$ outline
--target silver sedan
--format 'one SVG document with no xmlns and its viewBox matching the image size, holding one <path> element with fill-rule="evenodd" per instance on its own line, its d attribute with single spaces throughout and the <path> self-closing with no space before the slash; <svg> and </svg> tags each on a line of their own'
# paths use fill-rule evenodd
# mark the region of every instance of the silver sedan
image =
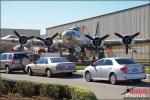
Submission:
<svg viewBox="0 0 150 100">
<path fill-rule="evenodd" d="M 146 77 L 146 75 L 144 71 L 144 66 L 135 62 L 133 59 L 127 58 L 119 58 L 116 57 L 112 58 L 104 58 L 97 61 L 91 65 L 87 67 L 84 71 L 84 77 L 87 81 L 91 81 L 95 79 L 97 80 L 98 79 L 105 80 L 109 80 L 111 84 L 115 84 L 119 81 L 132 80 L 137 83 L 141 81 L 141 79 L 145 79 Z"/>
<path fill-rule="evenodd" d="M 69 62 L 66 58 L 62 57 L 40 57 L 38 60 L 33 63 L 26 65 L 25 69 L 28 73 L 30 76 L 34 74 L 45 74 L 48 76 L 46 77 L 51 77 L 52 74 L 62 73 L 66 73 L 66 74 L 71 76 L 73 72 L 77 71 L 76 70 L 75 67 L 75 63 L 71 62 Z"/>
</svg>

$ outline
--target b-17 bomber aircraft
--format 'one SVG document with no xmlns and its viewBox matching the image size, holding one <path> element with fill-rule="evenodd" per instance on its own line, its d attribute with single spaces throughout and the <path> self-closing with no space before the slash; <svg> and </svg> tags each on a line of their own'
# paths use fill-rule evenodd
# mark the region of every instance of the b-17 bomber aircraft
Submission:
<svg viewBox="0 0 150 100">
<path fill-rule="evenodd" d="M 87 34 L 85 34 L 81 32 L 79 27 L 74 27 L 69 29 L 65 31 L 61 34 L 61 39 L 55 39 L 58 35 L 58 33 L 57 33 L 50 37 L 45 38 L 30 36 L 29 37 L 25 36 L 20 36 L 15 30 L 14 33 L 17 37 L 18 38 L 1 38 L 1 45 L 11 45 L 15 46 L 18 45 L 16 48 L 20 51 L 25 49 L 26 48 L 31 49 L 28 47 L 41 47 L 41 48 L 45 46 L 47 49 L 48 47 L 47 52 L 51 52 L 55 50 L 61 50 L 61 48 L 67 48 L 70 54 L 73 54 L 75 51 L 76 53 L 83 52 L 83 53 L 85 52 L 85 48 L 95 52 L 96 53 L 101 55 L 102 56 L 98 58 L 100 58 L 104 57 L 104 55 L 103 51 L 108 48 L 119 48 L 123 46 L 125 46 L 126 55 L 127 53 L 128 55 L 128 50 L 132 45 L 132 47 L 144 45 L 150 45 L 150 39 L 135 39 L 140 33 L 138 32 L 132 35 L 128 35 L 122 36 L 122 35 L 118 33 L 114 33 L 118 38 L 119 36 L 118 40 L 105 40 L 111 35 L 107 34 L 101 37 L 97 36 L 98 32 L 99 24 L 99 22 L 97 22 L 96 32 L 95 33 L 95 37 L 93 37 Z M 19 46 L 18 44 L 19 42 Z"/>
</svg>

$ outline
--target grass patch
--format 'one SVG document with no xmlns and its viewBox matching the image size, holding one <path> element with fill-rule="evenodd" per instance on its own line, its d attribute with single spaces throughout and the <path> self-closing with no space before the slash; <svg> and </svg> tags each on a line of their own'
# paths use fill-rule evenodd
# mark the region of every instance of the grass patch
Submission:
<svg viewBox="0 0 150 100">
<path fill-rule="evenodd" d="M 76 70 L 83 70 L 88 66 L 76 66 Z"/>
<path fill-rule="evenodd" d="M 150 66 L 145 66 L 144 65 L 146 74 L 150 74 Z"/>
</svg>

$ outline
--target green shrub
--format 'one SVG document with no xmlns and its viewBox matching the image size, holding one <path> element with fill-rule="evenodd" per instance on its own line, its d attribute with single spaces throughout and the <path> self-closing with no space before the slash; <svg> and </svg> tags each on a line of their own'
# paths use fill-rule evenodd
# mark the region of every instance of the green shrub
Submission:
<svg viewBox="0 0 150 100">
<path fill-rule="evenodd" d="M 58 85 L 60 89 L 59 93 L 59 97 L 57 98 L 62 99 L 68 99 L 66 100 L 70 99 L 69 100 L 71 99 L 71 94 L 70 87 L 67 85 Z"/>
<path fill-rule="evenodd" d="M 8 89 L 9 91 L 8 84 L 7 83 L 2 81 L 1 79 L 0 82 L 0 94 L 8 94 Z"/>
<path fill-rule="evenodd" d="M 16 89 L 15 84 L 18 82 L 16 80 L 12 80 L 7 79 L 3 80 L 3 83 L 7 83 L 8 92 L 11 93 L 16 93 Z"/>
<path fill-rule="evenodd" d="M 74 100 L 96 100 L 96 97 L 93 92 L 88 91 L 90 90 L 75 87 L 71 87 L 67 85 L 60 85 L 44 83 L 39 83 L 23 81 L 18 81 L 5 79 L 1 79 L 0 82 L 0 94 L 17 93 L 25 97 L 29 97 L 36 96 L 41 95 L 39 96 L 44 96 L 60 100 L 71 100 L 69 99 Z"/>
<path fill-rule="evenodd" d="M 32 82 L 20 81 L 18 83 L 17 81 L 15 88 L 16 86 L 17 92 L 18 93 L 25 97 L 32 97 L 34 94 L 34 86 Z"/>
<path fill-rule="evenodd" d="M 57 85 L 44 83 L 42 84 L 40 84 L 40 95 L 42 96 L 46 96 L 54 98 L 58 98 L 60 89 Z"/>
<path fill-rule="evenodd" d="M 81 88 L 74 87 L 71 87 L 70 91 L 71 89 L 71 94 L 72 100 L 96 100 L 96 97 L 93 92 L 90 92 L 89 90 Z"/>
</svg>

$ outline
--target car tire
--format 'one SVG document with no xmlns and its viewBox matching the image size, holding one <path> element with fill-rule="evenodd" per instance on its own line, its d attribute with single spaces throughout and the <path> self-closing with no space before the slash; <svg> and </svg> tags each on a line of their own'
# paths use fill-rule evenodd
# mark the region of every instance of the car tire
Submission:
<svg viewBox="0 0 150 100">
<path fill-rule="evenodd" d="M 143 80 L 139 79 L 133 80 L 134 84 L 135 82 L 136 84 L 141 82 Z"/>
<path fill-rule="evenodd" d="M 11 72 L 11 70 L 9 66 L 6 66 L 5 69 L 5 73 L 10 74 Z"/>
<path fill-rule="evenodd" d="M 29 76 L 32 76 L 33 74 L 33 72 L 31 68 L 29 68 L 28 71 Z"/>
<path fill-rule="evenodd" d="M 112 85 L 116 85 L 117 83 L 117 79 L 115 74 L 111 74 L 109 80 Z"/>
<path fill-rule="evenodd" d="M 85 78 L 87 82 L 91 82 L 92 81 L 91 74 L 90 72 L 86 72 L 85 74 Z"/>
<path fill-rule="evenodd" d="M 46 75 L 49 79 L 52 75 L 52 73 L 50 69 L 47 69 L 46 71 Z"/>
</svg>

